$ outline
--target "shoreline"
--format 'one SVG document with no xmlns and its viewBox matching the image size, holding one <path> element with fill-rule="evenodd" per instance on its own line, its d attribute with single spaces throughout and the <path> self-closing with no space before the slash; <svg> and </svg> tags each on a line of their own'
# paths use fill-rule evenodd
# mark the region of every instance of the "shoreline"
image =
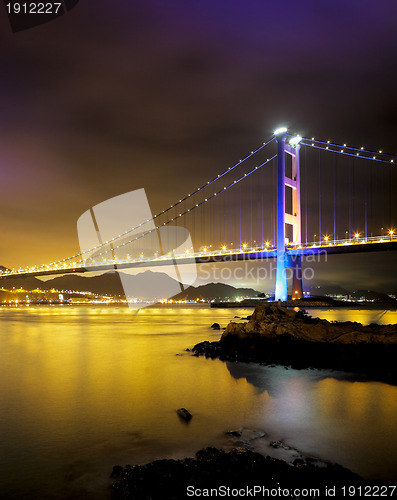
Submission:
<svg viewBox="0 0 397 500">
<path fill-rule="evenodd" d="M 270 446 L 276 450 L 280 449 L 290 454 L 290 459 L 277 458 L 256 450 L 259 446 L 253 444 L 268 437 L 264 432 L 241 428 L 225 433 L 235 438 L 235 446 L 228 450 L 222 448 L 208 447 L 197 451 L 194 458 L 175 459 L 163 458 L 143 464 L 121 466 L 115 465 L 110 476 L 114 481 L 112 485 L 112 497 L 118 500 L 142 500 L 185 499 L 198 492 L 198 496 L 211 496 L 210 492 L 215 490 L 214 496 L 226 496 L 227 490 L 230 496 L 238 496 L 238 490 L 244 491 L 243 496 L 254 496 L 245 493 L 256 488 L 257 496 L 282 496 L 280 492 L 288 490 L 290 496 L 297 499 L 331 496 L 335 498 L 345 498 L 344 488 L 351 487 L 357 489 L 357 495 L 348 495 L 353 498 L 360 498 L 360 488 L 374 489 L 381 488 L 388 492 L 389 485 L 380 481 L 364 479 L 350 470 L 338 464 L 327 462 L 311 456 L 305 456 L 296 449 L 288 447 L 282 441 L 270 442 Z M 335 494 L 330 493 L 330 488 L 334 488 Z M 312 497 L 306 493 L 312 489 Z"/>
</svg>

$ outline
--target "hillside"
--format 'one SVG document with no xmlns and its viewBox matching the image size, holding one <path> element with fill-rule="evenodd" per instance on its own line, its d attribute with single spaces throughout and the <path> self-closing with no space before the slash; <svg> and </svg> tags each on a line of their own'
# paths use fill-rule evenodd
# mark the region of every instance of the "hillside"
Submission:
<svg viewBox="0 0 397 500">
<path fill-rule="evenodd" d="M 176 294 L 180 289 L 179 283 L 164 273 L 155 273 L 151 271 L 146 271 L 135 276 L 110 272 L 96 276 L 85 276 L 73 274 L 68 274 L 43 281 L 34 277 L 8 279 L 0 282 L 0 286 L 8 289 L 17 288 L 23 288 L 27 290 L 39 289 L 44 290 L 49 290 L 53 288 L 59 290 L 66 290 L 85 291 L 103 295 L 124 296 L 124 292 L 121 277 L 125 283 L 127 279 L 129 295 L 144 298 L 152 298 L 154 289 L 157 298 L 169 298 L 173 295 L 175 300 L 194 300 L 198 299 L 211 300 L 235 300 L 239 297 L 255 297 L 260 293 L 250 288 L 238 288 L 222 283 L 212 283 L 196 287 L 192 286 Z"/>
<path fill-rule="evenodd" d="M 217 300 L 235 300 L 239 297 L 257 297 L 260 292 L 257 291 L 250 288 L 237 288 L 227 284 L 221 283 L 211 283 L 195 287 L 193 285 L 183 292 L 176 295 L 173 299 L 180 300 L 194 300 L 198 299 Z"/>
</svg>

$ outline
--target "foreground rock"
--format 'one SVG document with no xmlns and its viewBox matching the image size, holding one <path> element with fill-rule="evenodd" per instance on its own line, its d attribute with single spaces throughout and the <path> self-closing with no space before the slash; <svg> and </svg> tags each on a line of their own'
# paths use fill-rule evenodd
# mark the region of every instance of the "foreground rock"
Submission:
<svg viewBox="0 0 397 500">
<path fill-rule="evenodd" d="M 195 459 L 173 460 L 167 459 L 155 461 L 145 465 L 129 466 L 124 467 L 114 466 L 112 477 L 118 479 L 113 486 L 114 497 L 122 499 L 162 499 L 185 499 L 193 496 L 193 491 L 201 497 L 211 496 L 207 492 L 213 488 L 229 489 L 230 497 L 242 497 L 236 494 L 236 490 L 249 488 L 253 491 L 254 486 L 270 490 L 301 490 L 302 493 L 295 491 L 294 499 L 309 498 L 304 489 L 318 489 L 317 498 L 325 498 L 325 487 L 335 486 L 335 498 L 342 498 L 342 486 L 355 486 L 369 484 L 350 471 L 338 465 L 330 465 L 320 468 L 298 460 L 292 466 L 281 460 L 263 456 L 247 449 L 233 449 L 229 453 L 211 447 L 197 452 Z M 281 494 L 265 495 L 257 493 L 257 497 L 284 496 Z"/>
<path fill-rule="evenodd" d="M 181 408 L 177 410 L 177 413 L 180 418 L 186 421 L 190 421 L 192 419 L 192 415 L 188 410 L 184 408 Z"/>
<path fill-rule="evenodd" d="M 219 342 L 203 342 L 194 346 L 193 351 L 198 355 L 232 361 L 253 361 L 268 364 L 278 364 L 289 365 L 295 368 L 306 368 L 311 367 L 333 369 L 360 373 L 371 378 L 397 383 L 397 325 L 378 325 L 372 324 L 367 326 L 354 322 L 332 322 L 310 317 L 304 312 L 291 310 L 281 307 L 265 305 L 257 305 L 251 319 L 246 323 L 229 322 Z"/>
</svg>

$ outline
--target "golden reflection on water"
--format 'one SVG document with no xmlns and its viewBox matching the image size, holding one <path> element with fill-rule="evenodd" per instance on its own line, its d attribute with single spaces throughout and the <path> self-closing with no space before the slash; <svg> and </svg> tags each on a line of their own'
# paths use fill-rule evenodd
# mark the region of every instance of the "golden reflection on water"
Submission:
<svg viewBox="0 0 397 500">
<path fill-rule="evenodd" d="M 374 323 L 381 324 L 397 324 L 397 310 L 379 310 L 368 308 L 356 309 L 341 308 L 333 309 L 311 308 L 305 308 L 312 317 L 319 317 L 323 319 L 327 319 L 329 321 L 347 321 L 358 322 L 364 324 Z"/>
<path fill-rule="evenodd" d="M 166 455 L 185 456 L 202 447 L 222 442 L 225 430 L 242 426 L 259 428 L 305 451 L 336 461 L 367 475 L 391 474 L 397 463 L 397 388 L 386 384 L 333 378 L 337 373 L 289 370 L 223 362 L 194 357 L 184 350 L 203 340 L 217 340 L 221 334 L 208 328 L 215 320 L 224 326 L 236 315 L 247 316 L 247 310 L 213 310 L 205 308 L 148 308 L 133 314 L 127 308 L 99 307 L 32 307 L 18 310 L 0 310 L 0 344 L 2 355 L 0 367 L 0 436 L 4 445 L 0 468 L 11 482 L 22 456 L 25 464 L 24 474 L 29 474 L 42 484 L 41 470 L 51 471 L 61 490 L 64 486 L 61 470 L 75 463 L 82 475 L 88 465 L 106 475 L 115 463 L 142 462 Z M 176 416 L 176 408 L 187 407 L 194 416 L 188 426 Z"/>
</svg>

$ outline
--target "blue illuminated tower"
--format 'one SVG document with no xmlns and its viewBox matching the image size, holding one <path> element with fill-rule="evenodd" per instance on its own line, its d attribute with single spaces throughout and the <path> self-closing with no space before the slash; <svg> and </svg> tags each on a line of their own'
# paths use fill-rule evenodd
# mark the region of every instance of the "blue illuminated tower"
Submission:
<svg viewBox="0 0 397 500">
<path fill-rule="evenodd" d="M 286 250 L 286 224 L 291 225 L 293 235 L 291 244 L 295 246 L 301 246 L 301 216 L 300 193 L 300 167 L 299 163 L 300 137 L 294 137 L 286 144 L 287 134 L 287 128 L 281 128 L 275 131 L 275 135 L 277 143 L 277 260 L 275 294 L 275 300 L 285 301 L 288 297 L 287 267 L 291 267 L 293 276 L 292 299 L 298 299 L 303 297 L 301 258 L 300 256 L 288 256 Z M 286 213 L 286 186 L 291 187 L 292 197 L 292 214 Z M 291 177 L 286 177 L 285 170 L 285 154 L 289 154 L 292 158 L 292 172 Z"/>
</svg>

